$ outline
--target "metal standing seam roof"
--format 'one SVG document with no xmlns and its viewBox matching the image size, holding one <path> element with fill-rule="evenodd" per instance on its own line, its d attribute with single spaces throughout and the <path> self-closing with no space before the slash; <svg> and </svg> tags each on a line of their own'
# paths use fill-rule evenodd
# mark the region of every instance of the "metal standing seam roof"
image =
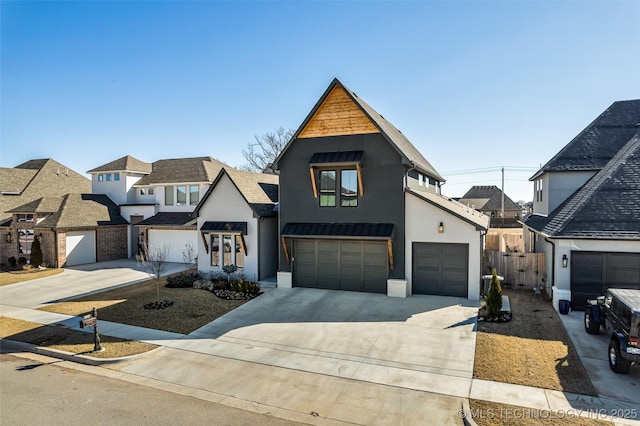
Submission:
<svg viewBox="0 0 640 426">
<path fill-rule="evenodd" d="M 287 223 L 284 227 L 281 234 L 283 237 L 314 238 L 312 237 L 323 238 L 349 238 L 347 237 L 362 239 L 382 239 L 386 240 L 391 239 L 393 233 L 394 225 L 389 223 Z"/>
<path fill-rule="evenodd" d="M 199 231 L 207 232 L 218 231 L 223 232 L 227 232 L 240 233 L 246 236 L 247 232 L 247 222 L 233 222 L 211 221 L 207 221 L 203 223 Z"/>
<path fill-rule="evenodd" d="M 352 91 L 343 84 L 336 77 L 334 79 L 300 126 L 291 139 L 273 163 L 276 168 L 279 160 L 302 131 L 324 101 L 331 92 L 333 88 L 337 86 L 344 90 L 354 102 L 376 126 L 385 137 L 405 160 L 410 164 L 432 178 L 440 182 L 446 181 L 405 136 L 401 132 L 374 109 L 361 99 Z"/>
<path fill-rule="evenodd" d="M 311 158 L 309 162 L 310 165 L 321 164 L 325 165 L 328 164 L 353 164 L 360 163 L 363 157 L 364 151 L 359 150 L 357 151 L 349 151 L 327 152 L 322 152 L 314 153 Z"/>
</svg>

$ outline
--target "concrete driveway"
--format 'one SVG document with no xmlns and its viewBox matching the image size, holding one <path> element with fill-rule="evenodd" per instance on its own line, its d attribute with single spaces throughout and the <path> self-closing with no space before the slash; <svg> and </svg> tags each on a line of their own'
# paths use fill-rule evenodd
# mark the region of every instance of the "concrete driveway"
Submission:
<svg viewBox="0 0 640 426">
<path fill-rule="evenodd" d="M 17 284 L 8 285 L 0 287 L 0 304 L 14 307 L 37 308 L 50 303 L 54 303 L 69 297 L 76 297 L 111 288 L 149 279 L 150 274 L 140 269 L 135 260 L 124 259 L 113 261 L 96 263 L 65 268 L 62 273 Z M 167 263 L 163 276 L 184 270 L 184 264 L 176 263 Z"/>
<path fill-rule="evenodd" d="M 597 335 L 588 334 L 585 330 L 583 325 L 584 311 L 572 311 L 567 315 L 559 315 L 573 343 L 580 358 L 600 396 L 628 402 L 633 404 L 636 409 L 640 409 L 639 401 L 640 387 L 640 365 L 632 365 L 629 374 L 615 374 L 608 365 L 608 345 L 611 337 L 603 330 Z"/>
<path fill-rule="evenodd" d="M 210 392 L 305 416 L 312 412 L 328 420 L 368 424 L 463 424 L 458 412 L 463 398 L 468 397 L 471 385 L 474 359 L 477 304 L 458 298 L 423 296 L 400 299 L 374 294 L 295 288 L 272 290 L 183 338 L 164 342 L 165 347 L 143 358 L 117 367 L 121 372 Z"/>
</svg>

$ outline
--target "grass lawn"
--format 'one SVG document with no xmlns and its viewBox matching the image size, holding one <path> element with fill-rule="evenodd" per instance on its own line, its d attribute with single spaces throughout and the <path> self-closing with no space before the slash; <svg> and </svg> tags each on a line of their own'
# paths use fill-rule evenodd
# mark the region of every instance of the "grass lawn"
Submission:
<svg viewBox="0 0 640 426">
<path fill-rule="evenodd" d="M 5 272 L 0 272 L 0 286 L 4 286 L 7 285 L 26 281 L 58 274 L 63 272 L 63 269 L 57 268 L 45 269 L 41 270 L 34 268 L 35 269 L 28 270 Z"/>
<path fill-rule="evenodd" d="M 154 279 L 123 287 L 40 308 L 40 310 L 71 315 L 79 315 L 90 311 L 95 306 L 98 310 L 98 319 L 108 321 L 184 334 L 190 333 L 243 304 L 245 300 L 222 300 L 209 291 L 190 288 L 165 288 L 166 276 L 160 279 L 160 299 L 174 302 L 172 306 L 162 309 L 144 309 L 145 304 L 156 301 L 156 280 Z"/>
<path fill-rule="evenodd" d="M 28 343 L 43 347 L 60 350 L 76 354 L 84 354 L 98 358 L 114 358 L 143 353 L 155 348 L 155 345 L 100 335 L 101 345 L 106 351 L 95 353 L 90 353 L 94 348 L 93 333 L 89 333 L 72 330 L 63 327 L 51 326 L 4 317 L 0 317 L 0 338 L 6 338 L 12 340 Z"/>
<path fill-rule="evenodd" d="M 596 396 L 597 392 L 590 380 L 558 316 L 550 302 L 535 296 L 532 292 L 521 290 L 504 290 L 503 295 L 509 296 L 513 317 L 511 321 L 504 323 L 479 322 L 478 326 L 474 367 L 474 378 Z M 487 407 L 488 402 L 471 401 L 472 409 Z M 480 425 L 505 424 L 491 422 L 487 419 L 477 419 Z M 610 424 L 606 423 L 562 423 L 565 424 Z M 516 424 L 550 424 L 548 423 L 521 423 Z M 495 408 L 499 409 L 501 404 L 494 404 Z"/>
</svg>

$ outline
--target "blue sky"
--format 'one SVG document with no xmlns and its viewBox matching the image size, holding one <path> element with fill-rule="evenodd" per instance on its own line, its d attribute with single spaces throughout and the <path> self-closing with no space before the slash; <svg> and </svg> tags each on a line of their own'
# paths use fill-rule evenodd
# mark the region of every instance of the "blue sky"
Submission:
<svg viewBox="0 0 640 426">
<path fill-rule="evenodd" d="M 640 2 L 567 1 L 311 2 L 54 2 L 1 2 L 1 67 L 0 166 L 13 167 L 32 158 L 53 158 L 81 173 L 128 154 L 148 163 L 163 158 L 212 156 L 234 167 L 245 163 L 240 152 L 258 135 L 280 127 L 297 128 L 334 77 L 337 77 L 405 134 L 447 180 L 442 193 L 460 197 L 472 184 L 500 185 L 500 166 L 507 167 L 505 193 L 515 200 L 532 198 L 532 185 L 527 179 L 614 101 L 640 97 Z M 491 169 L 480 173 L 463 172 L 477 169 Z"/>
</svg>

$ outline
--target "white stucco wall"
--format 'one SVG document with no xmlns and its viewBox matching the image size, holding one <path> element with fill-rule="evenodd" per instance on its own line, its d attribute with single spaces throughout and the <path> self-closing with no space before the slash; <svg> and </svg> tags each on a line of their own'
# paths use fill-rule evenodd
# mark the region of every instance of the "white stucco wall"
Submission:
<svg viewBox="0 0 640 426">
<path fill-rule="evenodd" d="M 120 180 L 116 181 L 113 180 L 113 173 L 111 173 L 111 181 L 102 180 L 104 181 L 98 181 L 98 174 L 92 174 L 92 194 L 106 194 L 115 204 L 123 204 L 127 203 L 127 194 L 126 181 L 121 173 Z M 106 173 L 102 173 L 104 179 Z"/>
<path fill-rule="evenodd" d="M 481 273 L 481 232 L 477 231 L 475 226 L 433 205 L 418 198 L 410 193 L 405 194 L 405 277 L 408 282 L 409 289 L 411 289 L 412 269 L 412 242 L 452 243 L 463 243 L 469 245 L 468 262 L 468 299 L 473 300 L 479 300 Z M 444 226 L 444 233 L 438 233 L 438 227 L 441 221 Z"/>
<path fill-rule="evenodd" d="M 244 237 L 247 248 L 247 254 L 244 260 L 245 265 L 243 271 L 248 279 L 258 281 L 258 226 L 257 219 L 253 217 L 253 212 L 226 174 L 218 183 L 200 210 L 197 221 L 198 237 L 198 269 L 201 274 L 208 275 L 211 271 L 221 270 L 211 266 L 211 252 L 207 253 L 200 235 L 200 229 L 205 221 L 247 222 L 247 233 Z M 210 243 L 209 236 L 205 234 L 210 251 Z"/>
<path fill-rule="evenodd" d="M 542 201 L 536 201 L 535 183 L 534 181 L 533 204 L 533 212 L 547 215 L 551 213 L 571 195 L 592 177 L 596 173 L 593 171 L 575 171 L 573 172 L 547 172 L 541 176 L 543 189 L 542 196 Z"/>
<path fill-rule="evenodd" d="M 197 245 L 197 231 L 193 230 L 170 230 L 148 229 L 148 240 L 149 252 L 152 253 L 159 248 L 167 247 L 169 251 L 168 256 L 168 261 L 171 262 L 184 263 L 184 258 L 183 253 L 185 253 L 188 243 L 195 249 Z"/>
</svg>

